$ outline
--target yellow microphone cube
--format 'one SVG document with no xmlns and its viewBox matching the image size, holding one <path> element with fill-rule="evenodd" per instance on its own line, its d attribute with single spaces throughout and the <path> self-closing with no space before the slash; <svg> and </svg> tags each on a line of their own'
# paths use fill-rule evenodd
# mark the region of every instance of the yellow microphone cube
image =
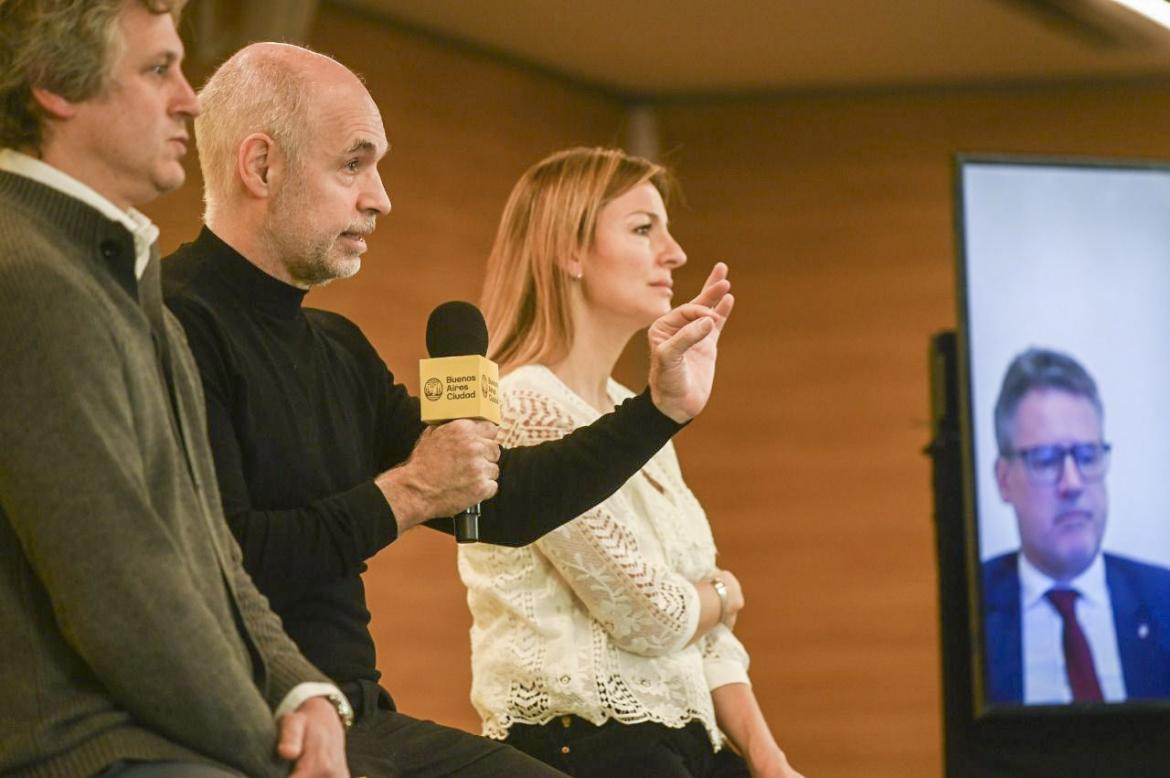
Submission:
<svg viewBox="0 0 1170 778">
<path fill-rule="evenodd" d="M 421 419 L 426 423 L 439 423 L 456 419 L 476 419 L 500 423 L 498 366 L 492 361 L 480 355 L 470 355 L 424 359 L 420 360 L 420 391 Z"/>
</svg>

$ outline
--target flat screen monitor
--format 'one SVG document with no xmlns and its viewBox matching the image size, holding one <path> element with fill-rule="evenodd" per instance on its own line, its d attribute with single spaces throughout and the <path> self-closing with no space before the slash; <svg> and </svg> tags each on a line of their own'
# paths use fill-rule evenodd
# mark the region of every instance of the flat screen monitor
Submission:
<svg viewBox="0 0 1170 778">
<path fill-rule="evenodd" d="M 1102 715 L 1170 706 L 1170 362 L 1170 165 L 961 156 L 957 165 L 959 414 L 969 605 L 973 716 Z"/>
</svg>

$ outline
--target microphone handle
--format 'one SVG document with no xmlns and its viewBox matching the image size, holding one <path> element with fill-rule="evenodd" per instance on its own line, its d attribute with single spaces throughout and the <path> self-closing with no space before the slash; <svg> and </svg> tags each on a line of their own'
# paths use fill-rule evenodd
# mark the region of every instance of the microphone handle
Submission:
<svg viewBox="0 0 1170 778">
<path fill-rule="evenodd" d="M 479 541 L 478 521 L 480 516 L 480 503 L 475 503 L 454 517 L 454 534 L 458 543 L 470 543 Z"/>
</svg>

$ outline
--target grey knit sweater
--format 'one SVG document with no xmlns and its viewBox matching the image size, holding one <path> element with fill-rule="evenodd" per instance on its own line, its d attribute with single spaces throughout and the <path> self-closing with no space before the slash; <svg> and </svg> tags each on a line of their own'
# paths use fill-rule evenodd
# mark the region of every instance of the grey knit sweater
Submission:
<svg viewBox="0 0 1170 778">
<path fill-rule="evenodd" d="M 161 304 L 156 255 L 139 282 L 133 277 L 134 244 L 129 232 L 78 201 L 26 178 L 0 172 L 0 774 L 52 776 L 88 776 L 119 759 L 179 759 L 218 762 L 257 777 L 287 772 L 274 755 L 276 731 L 271 711 L 297 682 L 326 680 L 298 652 L 240 565 L 238 549 L 223 520 L 206 433 L 200 382 L 182 330 Z"/>
</svg>

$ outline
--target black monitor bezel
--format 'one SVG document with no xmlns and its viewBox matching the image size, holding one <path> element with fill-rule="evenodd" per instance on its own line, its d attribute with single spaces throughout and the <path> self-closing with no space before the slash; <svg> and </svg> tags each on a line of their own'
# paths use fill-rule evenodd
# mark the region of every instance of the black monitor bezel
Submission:
<svg viewBox="0 0 1170 778">
<path fill-rule="evenodd" d="M 996 717 L 1126 716 L 1147 714 L 1154 717 L 1170 715 L 1170 698 L 1153 700 L 1147 699 L 1108 703 L 1074 703 L 1059 705 L 997 704 L 986 701 L 983 600 L 975 469 L 974 410 L 971 403 L 972 389 L 970 319 L 970 302 L 967 289 L 968 265 L 964 189 L 964 172 L 973 165 L 1047 168 L 1156 171 L 1170 175 L 1170 162 L 1149 160 L 994 154 L 959 153 L 954 156 L 953 180 L 956 271 L 957 331 L 956 335 L 958 432 L 961 446 L 963 537 L 970 658 L 970 698 L 975 719 Z"/>
</svg>

